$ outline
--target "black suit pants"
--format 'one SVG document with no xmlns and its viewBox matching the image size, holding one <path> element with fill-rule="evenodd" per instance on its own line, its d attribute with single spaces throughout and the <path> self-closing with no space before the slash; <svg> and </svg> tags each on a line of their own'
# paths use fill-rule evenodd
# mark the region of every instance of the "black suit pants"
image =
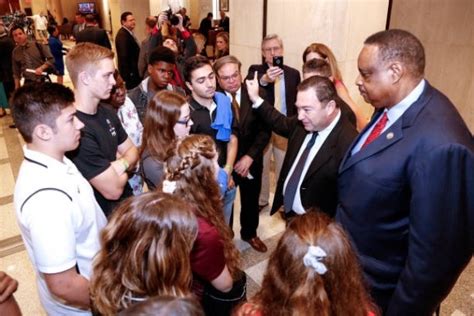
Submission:
<svg viewBox="0 0 474 316">
<path fill-rule="evenodd" d="M 234 173 L 234 178 L 240 189 L 240 194 L 241 210 L 240 214 L 241 232 L 240 232 L 242 240 L 248 240 L 257 236 L 257 230 L 259 223 L 259 204 L 258 204 L 261 186 L 262 170 L 262 161 L 254 161 L 250 170 L 250 174 L 252 175 L 253 179 L 244 178 Z"/>
</svg>

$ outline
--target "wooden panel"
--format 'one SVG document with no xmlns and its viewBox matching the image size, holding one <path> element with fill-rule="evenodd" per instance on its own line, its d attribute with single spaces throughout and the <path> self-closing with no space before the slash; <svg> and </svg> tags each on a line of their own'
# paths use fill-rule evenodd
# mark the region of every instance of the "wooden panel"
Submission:
<svg viewBox="0 0 474 316">
<path fill-rule="evenodd" d="M 474 131 L 474 47 L 474 0 L 452 0 L 448 1 L 432 0 L 393 0 L 390 28 L 404 28 L 416 35 L 422 42 L 425 48 L 426 56 L 426 77 L 430 83 L 447 95 L 457 107 L 472 132 Z"/>
</svg>

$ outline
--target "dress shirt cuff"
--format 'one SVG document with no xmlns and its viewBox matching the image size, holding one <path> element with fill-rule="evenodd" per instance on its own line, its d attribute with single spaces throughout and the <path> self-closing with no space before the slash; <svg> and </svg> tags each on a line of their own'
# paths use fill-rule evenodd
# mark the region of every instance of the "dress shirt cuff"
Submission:
<svg viewBox="0 0 474 316">
<path fill-rule="evenodd" d="M 257 101 L 253 103 L 252 108 L 254 109 L 258 109 L 264 101 L 261 97 L 257 97 L 259 98 L 256 100 Z"/>
<path fill-rule="evenodd" d="M 261 79 L 264 77 L 262 76 L 259 81 L 260 85 L 264 87 L 268 85 L 268 82 L 267 82 Z"/>
</svg>

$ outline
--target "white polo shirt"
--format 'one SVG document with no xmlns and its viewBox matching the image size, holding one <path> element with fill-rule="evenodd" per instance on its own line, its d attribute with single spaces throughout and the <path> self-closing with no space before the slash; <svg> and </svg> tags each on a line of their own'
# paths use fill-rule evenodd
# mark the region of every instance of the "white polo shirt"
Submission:
<svg viewBox="0 0 474 316">
<path fill-rule="evenodd" d="M 46 155 L 36 151 L 30 150 L 24 146 L 25 159 L 21 165 L 15 188 L 14 201 L 18 225 L 29 256 L 36 271 L 40 299 L 47 313 L 51 315 L 90 315 L 92 312 L 65 305 L 60 298 L 53 296 L 48 290 L 43 273 L 52 274 L 62 272 L 76 266 L 80 274 L 90 280 L 93 258 L 100 248 L 99 237 L 100 230 L 106 225 L 107 221 L 100 207 L 95 199 L 92 188 L 71 161 L 65 157 L 62 163 Z"/>
</svg>

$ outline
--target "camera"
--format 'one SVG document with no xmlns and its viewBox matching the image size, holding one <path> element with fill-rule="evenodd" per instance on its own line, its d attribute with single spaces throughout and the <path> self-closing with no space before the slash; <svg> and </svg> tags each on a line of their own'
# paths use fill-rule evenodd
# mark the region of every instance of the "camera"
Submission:
<svg viewBox="0 0 474 316">
<path fill-rule="evenodd" d="M 171 25 L 175 26 L 179 24 L 179 17 L 175 14 L 173 14 L 171 9 L 170 9 L 166 11 L 167 16 L 169 21 L 170 21 Z"/>
</svg>

